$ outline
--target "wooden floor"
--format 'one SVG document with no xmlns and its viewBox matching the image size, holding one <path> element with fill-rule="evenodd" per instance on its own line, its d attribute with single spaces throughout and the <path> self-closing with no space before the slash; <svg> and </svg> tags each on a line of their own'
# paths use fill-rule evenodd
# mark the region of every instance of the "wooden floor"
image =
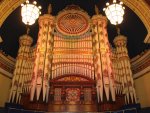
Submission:
<svg viewBox="0 0 150 113">
<path fill-rule="evenodd" d="M 44 112 L 47 113 L 107 113 L 105 112 Z"/>
</svg>

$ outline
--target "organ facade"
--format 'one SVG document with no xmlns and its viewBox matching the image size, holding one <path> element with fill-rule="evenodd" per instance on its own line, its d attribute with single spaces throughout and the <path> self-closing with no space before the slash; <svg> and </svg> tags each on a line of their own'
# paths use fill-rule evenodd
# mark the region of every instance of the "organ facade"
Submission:
<svg viewBox="0 0 150 113">
<path fill-rule="evenodd" d="M 64 10 L 60 11 L 56 17 L 51 15 L 51 8 L 49 8 L 49 14 L 45 14 L 39 18 L 39 29 L 38 38 L 36 46 L 31 47 L 32 42 L 32 38 L 30 36 L 26 35 L 20 37 L 20 47 L 15 68 L 9 100 L 10 102 L 19 103 L 23 105 L 27 109 L 32 109 L 48 111 L 98 111 L 115 110 L 124 105 L 125 104 L 136 103 L 136 97 L 130 64 L 128 53 L 126 46 L 127 41 L 126 37 L 120 35 L 115 38 L 114 41 L 116 47 L 112 48 L 110 44 L 108 39 L 107 28 L 107 18 L 103 16 L 96 11 L 96 15 L 91 17 L 83 10 L 79 7 L 75 5 L 69 5 Z"/>
</svg>

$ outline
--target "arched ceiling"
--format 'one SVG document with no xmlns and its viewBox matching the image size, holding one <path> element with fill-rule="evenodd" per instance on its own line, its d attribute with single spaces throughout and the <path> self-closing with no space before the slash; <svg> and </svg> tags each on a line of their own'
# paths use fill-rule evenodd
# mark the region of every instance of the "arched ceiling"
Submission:
<svg viewBox="0 0 150 113">
<path fill-rule="evenodd" d="M 142 21 L 145 26 L 147 30 L 147 34 L 145 38 L 144 37 L 142 41 L 146 43 L 148 43 L 150 39 L 150 14 L 149 16 L 150 12 L 150 8 L 146 2 L 145 0 L 122 0 L 125 4 L 127 6 L 135 12 Z M 17 9 L 18 6 L 21 6 L 19 5 L 25 1 L 26 0 L 1 0 L 0 3 L 0 26 L 2 26 L 7 17 L 16 9 Z M 100 2 L 98 3 L 101 4 L 101 1 L 108 1 L 106 0 L 95 0 Z M 54 1 L 56 0 L 45 0 L 45 2 L 50 1 L 56 2 Z M 38 0 L 36 1 L 40 1 L 44 2 L 42 0 Z M 101 5 L 99 5 L 99 6 L 102 10 Z M 60 4 L 61 6 L 61 1 Z M 136 27 L 135 29 L 137 29 Z"/>
<path fill-rule="evenodd" d="M 146 37 L 144 41 L 145 43 L 148 42 L 149 38 L 150 38 L 150 14 L 149 16 L 150 12 L 150 7 L 148 5 L 149 2 L 146 3 L 147 0 L 122 0 L 125 4 L 137 14 L 142 21 L 146 27 L 148 32 Z M 26 0 L 1 0 L 0 3 L 0 27 L 11 12 L 12 13 L 19 5 L 25 1 Z"/>
</svg>

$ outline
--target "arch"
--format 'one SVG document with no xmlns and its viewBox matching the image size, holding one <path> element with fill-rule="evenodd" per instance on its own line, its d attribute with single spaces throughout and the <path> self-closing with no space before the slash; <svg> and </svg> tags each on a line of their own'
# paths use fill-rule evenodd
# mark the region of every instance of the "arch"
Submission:
<svg viewBox="0 0 150 113">
<path fill-rule="evenodd" d="M 145 0 L 122 0 L 126 6 L 128 6 L 141 20 L 145 26 L 147 30 L 147 35 L 144 41 L 146 43 L 150 43 L 150 14 L 149 16 L 150 12 L 150 7 L 146 2 Z"/>
<path fill-rule="evenodd" d="M 150 39 L 150 14 L 149 16 L 150 12 L 150 7 L 146 2 L 145 0 L 122 0 L 124 3 L 126 5 L 135 12 L 142 21 L 144 24 L 146 28 L 148 33 L 144 41 L 146 43 L 150 43 L 149 41 Z M 1 27 L 3 23 L 10 13 L 12 13 L 19 5 L 25 1 L 26 0 L 2 0 L 0 3 L 0 27 Z"/>
</svg>

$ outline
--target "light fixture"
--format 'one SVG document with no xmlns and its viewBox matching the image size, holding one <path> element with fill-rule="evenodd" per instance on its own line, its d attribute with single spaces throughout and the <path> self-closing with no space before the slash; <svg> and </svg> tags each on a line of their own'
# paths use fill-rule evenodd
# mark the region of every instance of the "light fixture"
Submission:
<svg viewBox="0 0 150 113">
<path fill-rule="evenodd" d="M 108 19 L 110 20 L 111 24 L 116 25 L 121 24 L 123 20 L 124 12 L 125 7 L 123 6 L 123 2 L 119 2 L 118 0 L 113 0 L 111 4 L 107 2 L 106 4 L 106 8 L 103 9 L 103 10 L 105 13 Z"/>
<path fill-rule="evenodd" d="M 29 25 L 33 25 L 34 24 L 36 20 L 39 16 L 41 13 L 40 11 L 41 7 L 42 6 L 37 6 L 37 2 L 35 0 L 32 5 L 31 3 L 30 5 L 29 0 L 26 0 L 25 4 L 21 4 L 22 8 L 21 9 L 21 14 L 23 23 L 24 23 L 28 26 Z"/>
</svg>

